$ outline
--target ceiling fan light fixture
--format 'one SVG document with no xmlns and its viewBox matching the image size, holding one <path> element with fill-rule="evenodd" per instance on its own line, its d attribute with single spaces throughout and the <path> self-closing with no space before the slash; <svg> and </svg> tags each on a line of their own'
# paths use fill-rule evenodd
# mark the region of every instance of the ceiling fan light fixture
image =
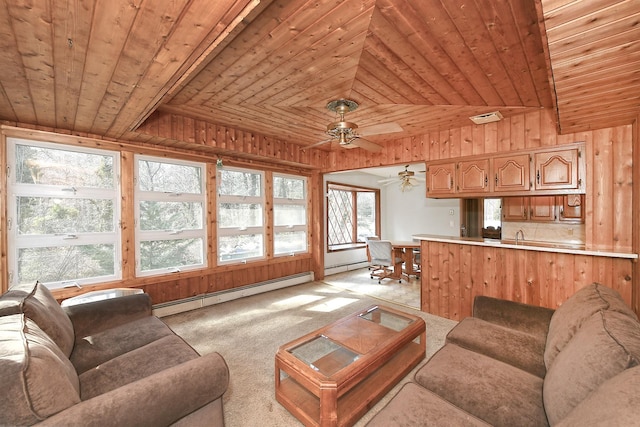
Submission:
<svg viewBox="0 0 640 427">
<path fill-rule="evenodd" d="M 482 114 L 470 117 L 470 120 L 474 123 L 478 125 L 483 124 L 500 121 L 504 116 L 498 111 Z"/>
</svg>

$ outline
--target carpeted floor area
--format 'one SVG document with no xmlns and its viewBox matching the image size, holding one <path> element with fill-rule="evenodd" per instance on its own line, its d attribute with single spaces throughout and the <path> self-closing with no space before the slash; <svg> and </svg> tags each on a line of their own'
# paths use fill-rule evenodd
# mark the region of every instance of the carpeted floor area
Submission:
<svg viewBox="0 0 640 427">
<path fill-rule="evenodd" d="M 280 426 L 297 426 L 302 424 L 276 401 L 274 389 L 274 357 L 278 347 L 300 336 L 357 311 L 376 304 L 388 305 L 407 312 L 417 314 L 424 318 L 427 326 L 427 358 L 443 345 L 444 337 L 456 322 L 438 317 L 402 306 L 390 304 L 375 298 L 320 282 L 313 282 L 240 299 L 162 318 L 172 329 L 202 354 L 216 351 L 223 355 L 229 366 L 231 379 L 229 388 L 223 397 L 226 426 L 231 427 L 259 426 L 263 427 Z M 363 417 L 355 426 L 363 426 L 399 389 L 399 384 Z M 401 385 L 412 379 L 416 368 L 402 380 Z"/>
<path fill-rule="evenodd" d="M 420 309 L 420 280 L 412 276 L 409 279 L 403 278 L 400 283 L 394 279 L 383 279 L 379 285 L 377 279 L 371 279 L 370 272 L 367 268 L 362 268 L 332 275 L 325 277 L 323 281 L 334 286 L 371 296 L 387 301 L 406 306 L 411 308 Z"/>
</svg>

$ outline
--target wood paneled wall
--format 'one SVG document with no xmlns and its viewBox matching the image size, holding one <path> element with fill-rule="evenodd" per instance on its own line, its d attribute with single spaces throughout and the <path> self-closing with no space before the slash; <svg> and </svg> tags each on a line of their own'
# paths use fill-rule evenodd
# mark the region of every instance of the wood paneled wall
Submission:
<svg viewBox="0 0 640 427">
<path fill-rule="evenodd" d="M 230 155 L 236 158 L 275 162 L 279 164 L 299 166 L 304 165 L 316 168 L 326 167 L 327 156 L 325 151 L 311 149 L 303 150 L 301 145 L 249 132 L 242 131 L 179 115 L 156 111 L 137 129 L 135 138 L 144 140 L 148 142 L 193 150 L 204 149 L 211 153 L 223 156 Z"/>
<path fill-rule="evenodd" d="M 557 253 L 423 241 L 421 247 L 423 260 L 422 269 L 422 311 L 456 320 L 472 315 L 473 298 L 478 295 L 486 295 L 555 309 L 580 288 L 594 282 L 602 283 L 619 291 L 628 304 L 632 306 L 632 273 L 634 261 L 627 259 Z"/>
<path fill-rule="evenodd" d="M 586 148 L 586 197 L 585 236 L 587 249 L 637 253 L 640 248 L 640 190 L 633 182 L 640 183 L 640 155 L 638 148 L 638 125 L 628 125 L 564 135 L 557 134 L 553 110 L 542 110 L 509 117 L 499 122 L 482 125 L 472 125 L 396 141 L 387 145 L 381 153 L 364 153 L 360 150 L 345 150 L 330 153 L 328 172 L 410 162 L 446 159 L 527 149 L 535 149 L 584 141 Z M 424 260 L 430 264 L 429 274 L 423 274 L 422 308 L 426 311 L 456 319 L 469 314 L 472 295 L 478 293 L 500 296 L 546 306 L 555 306 L 563 301 L 567 294 L 592 280 L 599 280 L 604 284 L 619 288 L 624 291 L 626 300 L 640 313 L 640 282 L 638 274 L 631 274 L 638 263 L 599 257 L 582 257 L 567 255 L 535 255 L 521 250 L 501 252 L 493 248 L 458 248 L 455 244 L 448 247 L 427 247 L 428 257 L 437 256 L 437 260 Z M 465 276 L 470 268 L 474 273 L 473 277 Z"/>
<path fill-rule="evenodd" d="M 585 230 L 587 248 L 628 252 L 632 252 L 632 210 L 631 206 L 633 183 L 633 133 L 631 125 L 558 136 L 552 110 L 541 110 L 531 113 L 518 115 L 485 125 L 472 125 L 450 130 L 430 133 L 422 136 L 395 141 L 386 145 L 384 150 L 378 153 L 364 152 L 360 150 L 344 150 L 330 153 L 328 172 L 410 162 L 449 159 L 474 155 L 481 155 L 525 149 L 533 149 L 584 141 L 586 146 L 587 181 Z"/>
</svg>

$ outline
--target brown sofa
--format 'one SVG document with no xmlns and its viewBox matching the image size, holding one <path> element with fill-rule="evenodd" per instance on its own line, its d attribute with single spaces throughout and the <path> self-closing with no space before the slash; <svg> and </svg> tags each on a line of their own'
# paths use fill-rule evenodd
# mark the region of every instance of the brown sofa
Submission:
<svg viewBox="0 0 640 427">
<path fill-rule="evenodd" d="M 595 283 L 581 289 L 555 311 L 549 309 L 481 296 L 475 298 L 473 316 L 463 320 L 448 334 L 446 344 L 423 366 L 417 371 L 413 382 L 406 384 L 390 402 L 369 422 L 368 426 L 518 426 L 640 426 L 640 322 L 616 291 Z"/>
<path fill-rule="evenodd" d="M 0 297 L 0 381 L 2 388 L 0 403 L 0 425 L 103 426 L 164 426 L 168 425 L 195 426 L 223 426 L 222 397 L 228 386 L 229 374 L 225 360 L 217 353 L 201 356 L 156 317 L 152 315 L 150 298 L 145 293 L 61 308 L 47 288 L 37 283 L 14 287 Z"/>
</svg>

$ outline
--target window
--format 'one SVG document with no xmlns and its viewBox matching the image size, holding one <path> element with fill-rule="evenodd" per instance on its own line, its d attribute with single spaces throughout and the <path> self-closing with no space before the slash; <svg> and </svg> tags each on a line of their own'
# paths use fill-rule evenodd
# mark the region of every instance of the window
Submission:
<svg viewBox="0 0 640 427">
<path fill-rule="evenodd" d="M 10 284 L 39 281 L 51 289 L 121 279 L 120 220 L 119 154 L 109 151 L 62 146 L 55 144 L 7 138 L 8 163 L 10 168 L 8 205 L 9 245 Z"/>
<path fill-rule="evenodd" d="M 328 183 L 327 200 L 327 233 L 329 250 L 334 250 L 366 244 L 366 236 L 380 236 L 379 223 L 379 205 L 380 195 L 379 190 L 356 187 L 332 183 Z"/>
<path fill-rule="evenodd" d="M 274 174 L 273 181 L 274 215 L 274 254 L 279 255 L 290 254 L 307 251 L 307 193 L 306 189 L 307 183 L 306 178 L 293 176 L 289 176 Z"/>
<path fill-rule="evenodd" d="M 218 169 L 218 202 L 218 263 L 245 262 L 250 259 L 264 258 L 265 233 L 264 220 L 264 173 L 259 171 L 225 167 Z"/>
<path fill-rule="evenodd" d="M 144 156 L 136 156 L 135 169 L 136 180 L 135 184 L 136 250 L 136 273 L 141 276 L 206 267 L 206 210 L 205 165 L 200 163 L 177 161 Z"/>
<path fill-rule="evenodd" d="M 484 199 L 484 203 L 483 228 L 492 227 L 496 228 L 501 227 L 501 199 Z"/>
</svg>

